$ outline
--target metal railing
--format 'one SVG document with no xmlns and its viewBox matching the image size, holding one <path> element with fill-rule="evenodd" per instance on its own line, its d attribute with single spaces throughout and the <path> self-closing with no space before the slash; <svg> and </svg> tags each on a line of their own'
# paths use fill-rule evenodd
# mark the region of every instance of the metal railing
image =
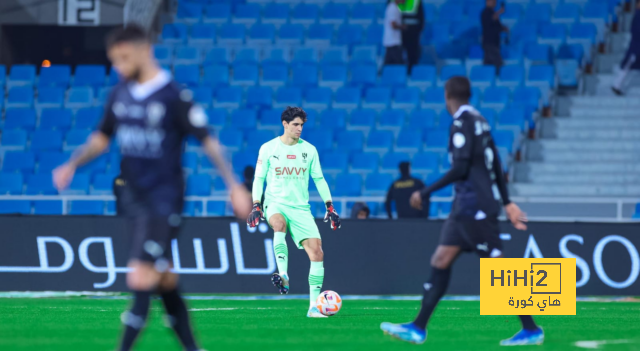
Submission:
<svg viewBox="0 0 640 351">
<path fill-rule="evenodd" d="M 615 206 L 615 216 L 595 216 L 588 214 L 581 216 L 564 216 L 560 214 L 556 216 L 528 216 L 531 221 L 559 221 L 563 222 L 572 221 L 607 222 L 626 222 L 632 219 L 628 217 L 624 218 L 623 209 L 624 204 L 635 204 L 640 203 L 640 198 L 626 198 L 574 197 L 570 198 L 542 197 L 513 197 L 512 201 L 521 204 L 564 204 L 568 205 L 597 204 Z M 115 197 L 111 195 L 1 195 L 0 201 L 12 200 L 17 201 L 62 201 L 62 214 L 68 214 L 70 201 L 115 201 Z M 340 216 L 346 217 L 350 214 L 346 203 L 365 202 L 373 202 L 382 204 L 385 200 L 385 196 L 360 196 L 358 197 L 333 197 L 334 203 L 340 203 Z M 204 217 L 208 216 L 207 206 L 210 201 L 222 201 L 227 202 L 229 199 L 227 195 L 214 195 L 210 196 L 186 196 L 184 201 L 198 202 L 202 204 L 200 216 Z M 452 197 L 431 197 L 430 202 L 435 203 L 452 202 Z M 319 196 L 310 196 L 310 202 L 323 202 Z M 447 214 L 441 214 L 439 218 L 444 218 Z M 387 217 L 381 213 L 378 217 Z"/>
</svg>

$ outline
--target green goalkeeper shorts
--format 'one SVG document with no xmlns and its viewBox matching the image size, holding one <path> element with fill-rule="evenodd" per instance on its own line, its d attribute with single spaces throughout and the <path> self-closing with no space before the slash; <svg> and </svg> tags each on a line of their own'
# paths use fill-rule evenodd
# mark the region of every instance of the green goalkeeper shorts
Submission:
<svg viewBox="0 0 640 351">
<path fill-rule="evenodd" d="M 314 238 L 321 239 L 319 231 L 314 218 L 309 209 L 301 209 L 275 203 L 272 203 L 264 206 L 267 220 L 267 223 L 274 214 L 280 214 L 285 218 L 287 225 L 287 229 L 299 249 L 303 249 L 302 242 L 307 239 Z"/>
</svg>

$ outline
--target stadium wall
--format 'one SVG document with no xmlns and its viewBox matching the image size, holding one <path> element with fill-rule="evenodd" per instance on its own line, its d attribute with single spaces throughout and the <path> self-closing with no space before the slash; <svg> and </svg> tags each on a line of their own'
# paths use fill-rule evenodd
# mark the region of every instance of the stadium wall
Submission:
<svg viewBox="0 0 640 351">
<path fill-rule="evenodd" d="M 122 219 L 116 217 L 32 216 L 0 216 L 2 243 L 0 247 L 0 290 L 5 291 L 126 291 L 125 276 L 129 244 Z M 427 277 L 430 256 L 438 243 L 441 221 L 410 221 L 344 220 L 341 230 L 333 232 L 325 222 L 317 221 L 323 237 L 326 273 L 324 288 L 335 290 L 343 294 L 420 294 L 422 285 Z M 556 223 L 534 222 L 526 232 L 518 232 L 505 222 L 501 225 L 506 257 L 577 257 L 577 295 L 640 295 L 639 225 L 631 223 Z M 271 285 L 269 275 L 277 269 L 272 252 L 271 232 L 264 223 L 250 231 L 245 224 L 229 218 L 185 218 L 180 238 L 172 248 L 177 269 L 182 275 L 182 286 L 186 292 L 274 294 L 275 290 Z M 479 258 L 467 253 L 455 264 L 449 294 L 479 294 Z M 289 242 L 290 257 L 289 272 L 292 278 L 291 294 L 308 294 L 307 278 L 309 263 L 305 253 Z"/>
</svg>

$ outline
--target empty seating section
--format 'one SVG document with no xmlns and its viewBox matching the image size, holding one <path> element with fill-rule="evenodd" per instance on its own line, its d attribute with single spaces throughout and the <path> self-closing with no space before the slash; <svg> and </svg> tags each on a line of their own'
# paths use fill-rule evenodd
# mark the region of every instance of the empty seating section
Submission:
<svg viewBox="0 0 640 351">
<path fill-rule="evenodd" d="M 302 137 L 317 147 L 334 196 L 382 195 L 396 175 L 398 162 L 411 160 L 413 172 L 429 182 L 451 167 L 447 154 L 449 125 L 453 122 L 444 102 L 444 82 L 453 75 L 469 76 L 473 87 L 472 102 L 489 122 L 502 155 L 509 157 L 517 151 L 521 135 L 534 124 L 534 118 L 557 85 L 577 84 L 575 71 L 591 60 L 592 47 L 601 41 L 604 29 L 611 22 L 614 6 L 599 2 L 509 2 L 501 21 L 510 28 L 510 43 L 503 46 L 504 67 L 483 66 L 479 17 L 484 2 L 423 2 L 426 24 L 421 39 L 423 50 L 420 63 L 410 72 L 402 65 L 382 66 L 382 20 L 385 2 L 325 1 L 293 2 L 269 1 L 207 1 L 179 0 L 173 23 L 164 24 L 153 51 L 159 63 L 171 72 L 179 84 L 192 91 L 194 100 L 208 110 L 210 132 L 218 137 L 232 157 L 235 172 L 241 175 L 245 166 L 254 165 L 260 145 L 281 132 L 280 112 L 287 106 L 301 106 L 309 113 Z M 58 194 L 51 184 L 49 172 L 68 158 L 98 124 L 111 87 L 119 81 L 116 71 L 101 65 L 54 65 L 44 68 L 27 65 L 0 66 L 0 82 L 5 88 L 0 140 L 0 195 Z M 225 187 L 211 163 L 203 156 L 197 141 L 189 140 L 183 160 L 188 196 L 206 196 L 223 192 Z M 115 145 L 102 157 L 82 169 L 66 194 L 110 195 L 113 179 L 119 172 L 119 154 Z M 64 211 L 74 214 L 99 214 L 112 212 L 113 205 L 102 201 L 70 201 Z M 16 205 L 16 212 L 43 214 L 62 213 L 62 201 L 37 201 Z M 229 212 L 224 203 L 211 201 L 204 210 L 200 202 L 186 203 L 185 214 L 223 215 Z M 441 215 L 451 209 L 435 206 Z M 438 194 L 450 196 L 450 189 Z M 506 169 L 510 159 L 502 159 Z"/>
</svg>

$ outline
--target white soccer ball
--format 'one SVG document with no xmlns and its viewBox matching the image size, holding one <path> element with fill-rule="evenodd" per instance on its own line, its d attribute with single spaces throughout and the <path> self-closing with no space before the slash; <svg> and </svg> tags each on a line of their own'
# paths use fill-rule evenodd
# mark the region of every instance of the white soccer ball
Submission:
<svg viewBox="0 0 640 351">
<path fill-rule="evenodd" d="M 328 290 L 321 293 L 318 297 L 316 301 L 316 305 L 318 309 L 323 315 L 330 316 L 337 314 L 340 310 L 342 305 L 342 300 L 338 293 Z"/>
</svg>

